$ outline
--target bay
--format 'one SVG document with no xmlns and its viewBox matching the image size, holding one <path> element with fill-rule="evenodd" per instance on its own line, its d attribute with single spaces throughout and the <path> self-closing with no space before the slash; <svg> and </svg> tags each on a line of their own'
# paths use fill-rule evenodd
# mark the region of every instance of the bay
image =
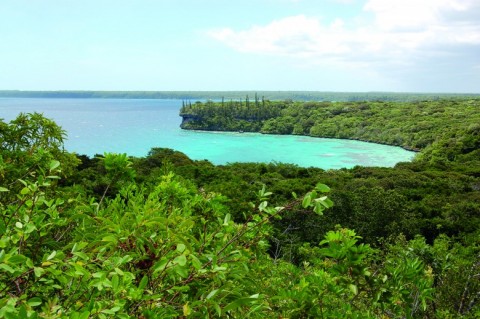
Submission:
<svg viewBox="0 0 480 319">
<path fill-rule="evenodd" d="M 206 159 L 215 164 L 223 164 L 235 162 L 272 162 L 292 163 L 304 167 L 312 166 L 327 169 L 349 168 L 356 165 L 392 167 L 398 162 L 412 160 L 415 153 L 396 147 L 378 144 L 348 140 L 316 138 L 302 136 L 268 135 L 253 133 L 239 133 L 188 131 L 180 129 L 181 118 L 179 114 L 182 100 L 152 99 L 96 99 L 0 98 L 0 118 L 7 122 L 13 119 L 21 112 L 27 113 L 38 112 L 56 121 L 67 133 L 65 148 L 70 151 L 91 156 L 105 152 L 126 153 L 133 156 L 145 156 L 152 147 L 161 147 L 170 148 L 183 152 L 191 158 L 198 160 Z"/>
</svg>

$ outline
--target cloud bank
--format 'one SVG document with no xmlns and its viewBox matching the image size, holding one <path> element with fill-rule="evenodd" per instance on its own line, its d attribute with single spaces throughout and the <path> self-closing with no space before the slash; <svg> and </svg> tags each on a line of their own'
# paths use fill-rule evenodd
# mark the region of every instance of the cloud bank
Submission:
<svg viewBox="0 0 480 319">
<path fill-rule="evenodd" d="M 471 58 L 476 54 L 480 55 L 480 1 L 476 0 L 368 0 L 356 19 L 346 21 L 340 17 L 326 23 L 322 18 L 309 16 L 304 14 L 286 17 L 271 22 L 265 25 L 257 25 L 245 30 L 234 30 L 228 27 L 209 31 L 208 36 L 239 52 L 297 58 L 307 63 L 319 64 L 332 63 L 345 66 L 359 66 L 370 67 L 392 65 L 399 67 L 416 63 L 430 59 L 441 59 L 445 57 L 456 57 L 460 59 L 464 56 Z"/>
</svg>

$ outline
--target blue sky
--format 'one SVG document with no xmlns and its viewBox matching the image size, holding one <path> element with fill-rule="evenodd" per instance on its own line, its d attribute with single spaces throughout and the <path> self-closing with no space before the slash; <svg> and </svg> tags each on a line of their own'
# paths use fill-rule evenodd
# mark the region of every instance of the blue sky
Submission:
<svg viewBox="0 0 480 319">
<path fill-rule="evenodd" d="M 168 0 L 0 0 L 0 89 L 43 90 L 301 90 L 336 91 L 457 92 L 480 93 L 480 0 Z"/>
</svg>

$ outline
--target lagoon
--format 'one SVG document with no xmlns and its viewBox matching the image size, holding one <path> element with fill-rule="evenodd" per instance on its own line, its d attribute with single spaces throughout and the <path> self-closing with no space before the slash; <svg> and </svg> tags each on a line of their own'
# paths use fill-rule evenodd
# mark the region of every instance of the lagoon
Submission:
<svg viewBox="0 0 480 319">
<path fill-rule="evenodd" d="M 145 156 L 152 147 L 163 147 L 170 148 L 183 152 L 193 159 L 200 160 L 206 159 L 215 164 L 223 164 L 235 162 L 274 162 L 291 163 L 304 167 L 319 167 L 325 169 L 349 168 L 356 165 L 393 167 L 397 162 L 412 160 L 415 153 L 396 147 L 378 144 L 347 140 L 317 138 L 301 136 L 269 135 L 254 133 L 239 133 L 188 131 L 180 129 L 181 118 L 179 112 L 182 102 L 176 99 L 74 99 L 52 98 L 0 98 L 0 118 L 7 122 L 13 119 L 21 112 L 38 112 L 56 121 L 67 133 L 65 148 L 70 151 L 91 156 L 107 152 L 126 153 L 133 156 Z"/>
</svg>

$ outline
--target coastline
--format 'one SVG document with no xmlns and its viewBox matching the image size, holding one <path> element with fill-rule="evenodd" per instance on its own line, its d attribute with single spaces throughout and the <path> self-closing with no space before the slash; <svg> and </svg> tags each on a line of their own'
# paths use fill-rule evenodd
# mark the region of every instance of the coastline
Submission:
<svg viewBox="0 0 480 319">
<path fill-rule="evenodd" d="M 407 146 L 397 145 L 387 143 L 368 140 L 353 137 L 349 138 L 342 138 L 322 136 L 303 135 L 297 134 L 288 134 L 268 133 L 256 131 L 245 131 L 240 132 L 233 130 L 210 129 L 194 128 L 188 128 L 182 127 L 183 121 L 179 128 L 189 131 L 210 132 L 214 133 L 216 132 L 220 133 L 222 132 L 226 132 L 244 134 L 252 133 L 268 135 L 273 135 L 296 136 L 302 137 L 321 138 L 328 139 L 345 140 L 356 141 L 375 144 L 384 145 L 394 147 L 399 147 L 403 149 L 417 154 L 423 150 Z"/>
</svg>

